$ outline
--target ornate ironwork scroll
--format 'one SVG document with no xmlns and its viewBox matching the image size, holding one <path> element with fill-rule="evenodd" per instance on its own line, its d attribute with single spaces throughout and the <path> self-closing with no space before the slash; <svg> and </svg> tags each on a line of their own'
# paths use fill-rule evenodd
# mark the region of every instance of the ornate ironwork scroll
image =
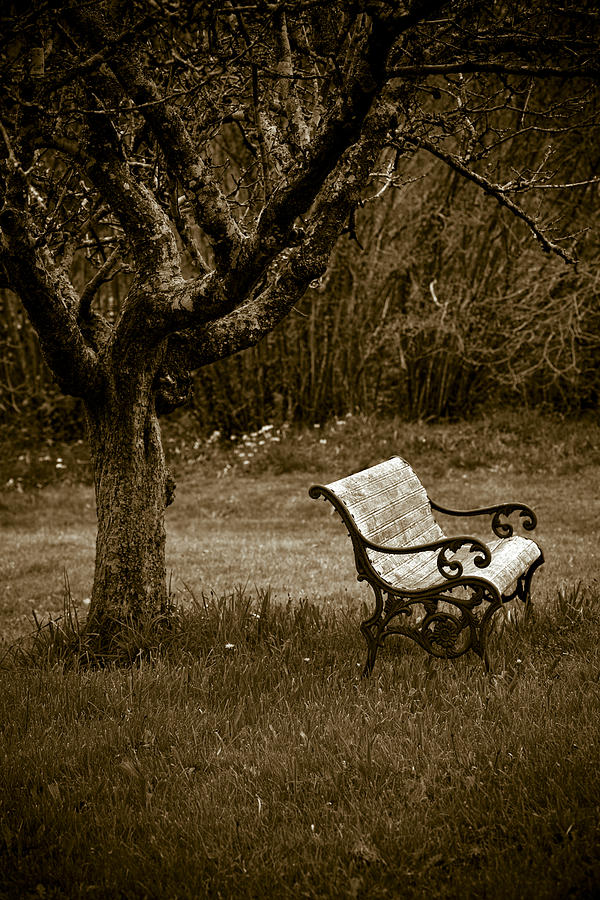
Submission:
<svg viewBox="0 0 600 900">
<path fill-rule="evenodd" d="M 439 571 L 445 578 L 449 579 L 462 577 L 464 571 L 462 563 L 457 559 L 448 559 L 446 555 L 449 552 L 456 553 L 463 547 L 467 547 L 470 553 L 479 553 L 479 555 L 474 557 L 473 562 L 477 568 L 483 568 L 489 564 L 491 560 L 491 555 L 488 547 L 480 541 L 470 537 L 458 537 L 444 541 L 437 558 L 437 567 Z"/>
<path fill-rule="evenodd" d="M 431 593 L 426 596 L 410 597 L 391 591 L 384 593 L 379 586 L 373 586 L 376 599 L 375 613 L 361 624 L 361 630 L 367 644 L 367 658 L 362 675 L 369 675 L 373 668 L 378 650 L 390 636 L 402 636 L 412 640 L 433 656 L 440 658 L 457 658 L 471 650 L 485 660 L 487 635 L 493 616 L 502 604 L 502 599 L 491 586 L 474 582 L 460 586 L 461 597 L 456 595 L 453 588 L 443 593 Z"/>
<path fill-rule="evenodd" d="M 444 507 L 430 500 L 432 509 L 449 516 L 460 517 L 469 517 L 491 515 L 491 527 L 494 534 L 501 538 L 507 538 L 513 536 L 514 530 L 512 523 L 502 521 L 502 517 L 509 518 L 513 513 L 518 512 L 523 530 L 532 531 L 537 527 L 537 518 L 533 510 L 525 504 L 513 502 L 482 508 L 467 510 L 457 510 Z"/>
</svg>

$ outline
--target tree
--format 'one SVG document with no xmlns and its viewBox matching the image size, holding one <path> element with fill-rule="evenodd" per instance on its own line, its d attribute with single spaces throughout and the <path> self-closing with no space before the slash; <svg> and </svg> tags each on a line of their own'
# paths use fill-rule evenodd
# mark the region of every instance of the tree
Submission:
<svg viewBox="0 0 600 900">
<path fill-rule="evenodd" d="M 573 248 L 531 188 L 560 187 L 575 164 L 552 151 L 551 135 L 569 129 L 597 128 L 598 16 L 593 3 L 546 4 L 426 0 L 333 0 L 153 2 L 155 0 L 39 1 L 4 6 L 1 41 L 0 162 L 1 284 L 19 297 L 37 333 L 43 353 L 62 390 L 83 400 L 93 465 L 98 523 L 95 574 L 88 628 L 107 647 L 123 619 L 139 620 L 165 610 L 167 604 L 164 513 L 175 492 L 161 446 L 159 417 L 187 402 L 193 371 L 256 343 L 291 311 L 310 284 L 322 277 L 339 234 L 353 234 L 356 208 L 412 176 L 411 161 L 420 152 L 436 157 L 524 222 L 544 249 L 570 260 Z M 116 309 L 102 314 L 96 303 L 100 288 L 124 273 L 129 290 Z M 511 141 L 510 171 L 501 171 L 498 149 Z M 545 101 L 548 79 L 560 82 L 550 107 Z M 596 182 L 592 166 L 577 178 Z"/>
</svg>

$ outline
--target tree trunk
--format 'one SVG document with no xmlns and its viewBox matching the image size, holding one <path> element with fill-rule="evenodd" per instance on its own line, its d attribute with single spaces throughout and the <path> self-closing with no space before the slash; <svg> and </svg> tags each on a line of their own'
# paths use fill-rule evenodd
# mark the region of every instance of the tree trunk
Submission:
<svg viewBox="0 0 600 900">
<path fill-rule="evenodd" d="M 164 512 L 172 496 L 172 483 L 165 464 L 160 429 L 152 391 L 139 393 L 131 402 L 115 394 L 111 400 L 87 411 L 88 427 L 95 486 L 98 529 L 97 534 L 95 572 L 91 603 L 86 630 L 91 635 L 96 635 L 99 652 L 110 650 L 116 636 L 122 633 L 125 621 L 137 627 L 164 613 L 167 605 Z"/>
</svg>

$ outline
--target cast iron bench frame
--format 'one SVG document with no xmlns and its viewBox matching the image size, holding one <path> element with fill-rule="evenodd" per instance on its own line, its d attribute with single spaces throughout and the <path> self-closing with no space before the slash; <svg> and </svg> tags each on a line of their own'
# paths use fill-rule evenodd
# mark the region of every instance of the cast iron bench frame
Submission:
<svg viewBox="0 0 600 900">
<path fill-rule="evenodd" d="M 531 602 L 530 592 L 532 575 L 544 561 L 543 553 L 535 542 L 521 537 L 513 538 L 513 526 L 504 520 L 518 511 L 522 527 L 527 531 L 535 530 L 537 517 L 529 506 L 516 501 L 477 509 L 457 510 L 444 507 L 431 500 L 409 464 L 397 456 L 383 463 L 327 485 L 313 485 L 308 492 L 312 499 L 322 497 L 331 503 L 344 522 L 353 545 L 358 581 L 368 581 L 375 595 L 375 611 L 359 626 L 367 645 L 367 657 L 362 676 L 368 676 L 373 670 L 378 650 L 390 635 L 401 635 L 411 639 L 436 658 L 458 658 L 470 650 L 479 655 L 488 670 L 487 640 L 494 614 L 506 603 L 518 597 L 529 609 Z M 360 530 L 355 522 L 356 506 L 369 503 L 369 476 L 385 467 L 413 479 L 420 500 L 427 529 L 437 529 L 441 538 L 405 546 L 382 544 Z M 399 558 L 425 554 L 429 565 L 428 583 L 419 589 L 392 583 L 379 572 L 369 551 Z M 491 528 L 497 539 L 490 546 L 472 535 L 446 536 L 433 516 L 432 510 L 445 516 L 456 517 L 491 516 Z M 514 568 L 518 566 L 517 580 L 501 590 L 503 571 L 494 557 L 502 545 L 501 553 Z M 360 497 L 355 504 L 340 497 L 349 483 L 355 483 L 360 478 Z M 369 517 L 381 517 L 381 506 L 372 505 L 366 509 Z M 537 557 L 522 564 L 513 545 L 530 557 L 537 553 Z M 494 561 L 497 572 L 495 582 L 485 573 Z M 410 507 L 403 506 L 399 513 L 400 518 L 411 512 Z M 387 502 L 386 510 L 393 509 L 393 503 Z M 383 501 L 389 501 L 389 496 L 383 491 Z M 436 564 L 432 572 L 433 556 Z"/>
</svg>

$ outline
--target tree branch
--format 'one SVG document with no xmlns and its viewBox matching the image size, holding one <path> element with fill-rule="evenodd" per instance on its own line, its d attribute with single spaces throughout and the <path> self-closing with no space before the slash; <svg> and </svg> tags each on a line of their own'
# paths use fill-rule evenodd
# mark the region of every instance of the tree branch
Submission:
<svg viewBox="0 0 600 900">
<path fill-rule="evenodd" d="M 507 196 L 502 186 L 493 183 L 483 176 L 469 168 L 457 158 L 445 152 L 428 140 L 415 138 L 408 135 L 403 135 L 398 138 L 400 142 L 426 151 L 443 162 L 465 178 L 476 184 L 487 194 L 493 197 L 498 203 L 524 222 L 545 251 L 555 254 L 571 265 L 577 260 L 557 244 L 549 239 L 534 219 L 512 200 Z"/>
<path fill-rule="evenodd" d="M 567 67 L 555 66 L 516 65 L 488 62 L 477 62 L 469 60 L 459 62 L 430 65 L 395 66 L 388 71 L 389 78 L 406 77 L 413 78 L 426 75 L 441 76 L 454 74 L 481 73 L 544 77 L 553 78 L 589 78 L 595 80 L 600 78 L 600 67 L 591 65 L 571 66 Z"/>
<path fill-rule="evenodd" d="M 97 70 L 103 63 L 107 61 L 119 46 L 128 40 L 134 35 L 139 34 L 153 19 L 153 15 L 149 14 L 137 21 L 134 25 L 118 34 L 110 43 L 84 60 L 71 66 L 58 75 L 54 74 L 50 76 L 46 75 L 40 80 L 40 86 L 43 92 L 49 93 L 71 83 L 78 78 L 86 75 Z M 59 22 L 58 26 L 64 34 L 64 30 Z"/>
<path fill-rule="evenodd" d="M 78 320 L 87 319 L 91 308 L 91 304 L 99 287 L 104 283 L 110 280 L 114 275 L 113 271 L 115 264 L 120 256 L 120 248 L 116 247 L 112 252 L 101 267 L 97 271 L 84 288 L 79 301 Z"/>
<path fill-rule="evenodd" d="M 280 8 L 275 14 L 275 24 L 277 28 L 278 43 L 280 59 L 277 68 L 277 73 L 280 78 L 280 91 L 288 119 L 291 139 L 292 144 L 300 148 L 307 146 L 310 137 L 300 102 L 298 98 L 294 81 L 294 69 L 289 39 L 286 13 L 284 8 Z"/>
<path fill-rule="evenodd" d="M 190 368 L 197 368 L 254 345 L 280 322 L 303 295 L 311 281 L 319 277 L 326 268 L 329 253 L 320 256 L 307 254 L 297 247 L 290 255 L 283 270 L 277 279 L 272 282 L 257 296 L 237 309 L 213 322 L 194 330 L 189 336 L 188 364 Z"/>
<path fill-rule="evenodd" d="M 236 265 L 230 273 L 228 284 L 241 298 L 252 289 L 268 265 L 288 243 L 295 220 L 307 211 L 346 150 L 360 139 L 361 129 L 375 99 L 380 93 L 387 80 L 386 60 L 398 35 L 396 30 L 385 27 L 375 20 L 366 38 L 364 65 L 358 71 L 349 76 L 339 99 L 315 136 L 288 174 L 287 181 L 275 190 L 262 210 L 254 234 L 246 241 Z"/>
<path fill-rule="evenodd" d="M 207 167 L 198 154 L 197 149 L 181 117 L 174 106 L 170 104 L 146 71 L 139 52 L 139 39 L 133 39 L 118 47 L 108 63 L 126 94 L 136 106 L 155 134 L 170 170 L 183 186 L 198 224 L 212 241 L 215 258 L 219 266 L 225 268 L 236 252 L 243 237 L 220 190 L 213 180 Z M 111 26 L 102 23 L 96 12 L 79 10 L 71 18 L 81 37 L 91 42 L 100 50 L 114 40 L 110 34 Z"/>
<path fill-rule="evenodd" d="M 7 272 L 11 288 L 18 293 L 39 338 L 43 354 L 64 392 L 76 396 L 89 398 L 100 390 L 101 378 L 96 355 L 86 342 L 78 325 L 75 311 L 77 300 L 74 290 L 56 264 L 43 240 L 37 240 L 35 224 L 27 212 L 12 203 L 6 203 L 0 215 L 2 250 L 2 266 Z"/>
<path fill-rule="evenodd" d="M 316 200 L 311 226 L 298 246 L 282 254 L 279 270 L 271 273 L 265 287 L 251 300 L 224 316 L 195 330 L 190 352 L 190 367 L 197 367 L 254 345 L 289 313 L 302 296 L 312 281 L 320 277 L 326 269 L 330 254 L 350 215 L 359 201 L 381 148 L 383 138 L 387 135 L 397 116 L 395 91 L 391 90 L 374 104 L 364 124 L 361 140 L 347 150 Z"/>
<path fill-rule="evenodd" d="M 176 274 L 173 268 L 173 260 L 179 260 L 174 237 L 169 220 L 152 193 L 132 172 L 112 122 L 102 106 L 99 97 L 105 96 L 107 88 L 105 78 L 100 75 L 92 75 L 88 84 L 97 90 L 90 97 L 96 108 L 87 113 L 86 145 L 84 149 L 77 141 L 52 134 L 45 135 L 46 146 L 54 147 L 69 155 L 83 174 L 89 178 L 110 207 L 136 249 L 136 262 L 138 270 L 161 271 L 165 266 Z"/>
</svg>

